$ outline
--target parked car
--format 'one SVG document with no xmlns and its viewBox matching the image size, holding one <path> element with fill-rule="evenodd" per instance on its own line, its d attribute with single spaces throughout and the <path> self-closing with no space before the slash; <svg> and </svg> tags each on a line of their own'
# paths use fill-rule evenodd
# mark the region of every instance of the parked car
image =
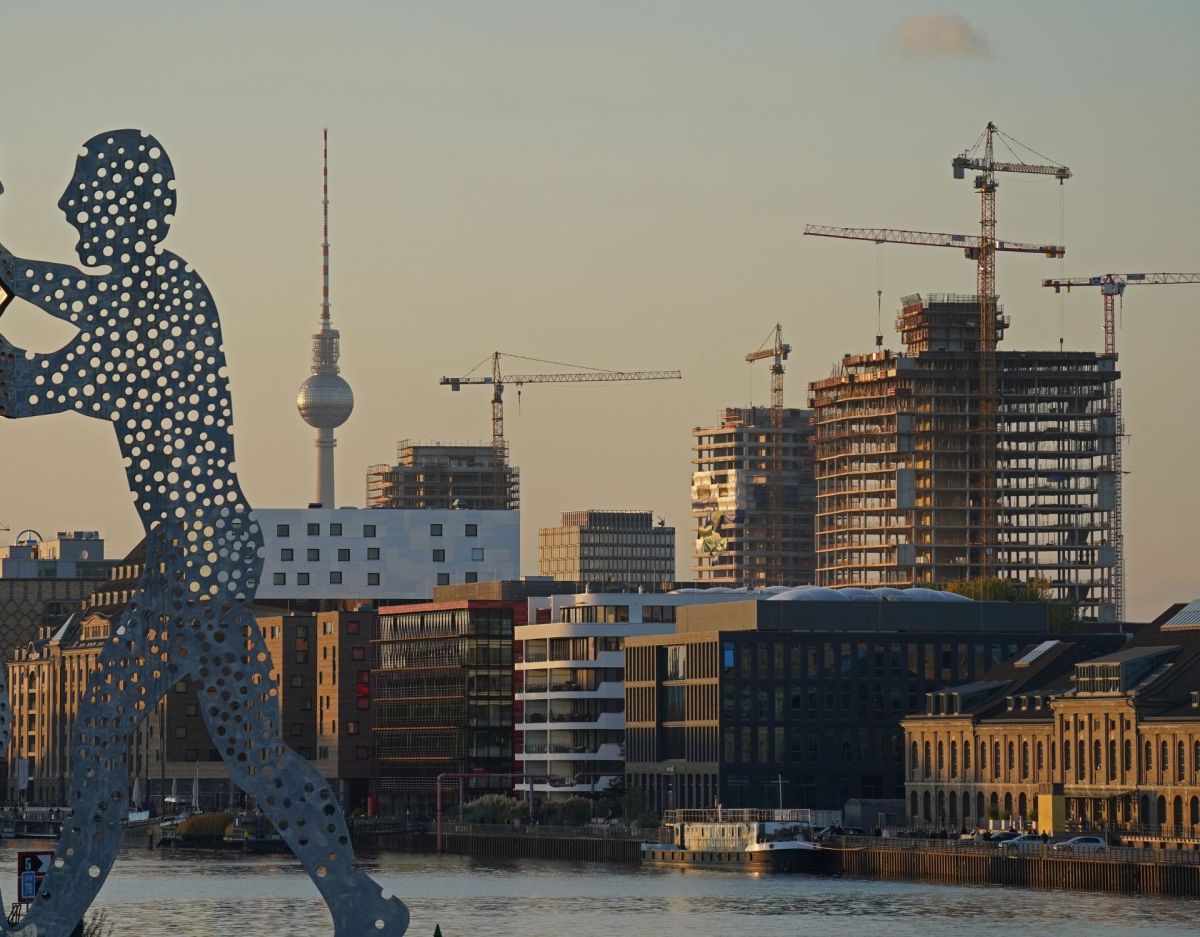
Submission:
<svg viewBox="0 0 1200 937">
<path fill-rule="evenodd" d="M 1018 838 L 1023 834 L 1010 830 L 1008 831 L 998 831 L 990 835 L 987 841 L 992 844 L 999 845 Z"/>
<path fill-rule="evenodd" d="M 1044 843 L 1040 835 L 1034 834 L 1023 834 L 1011 839 L 1009 839 L 1001 843 L 1001 848 L 1005 850 L 1019 851 L 1023 850 L 1040 848 Z"/>
<path fill-rule="evenodd" d="M 1052 849 L 1057 852 L 1086 852 L 1102 850 L 1108 848 L 1104 837 L 1091 835 L 1075 836 L 1070 839 L 1053 845 Z"/>
</svg>

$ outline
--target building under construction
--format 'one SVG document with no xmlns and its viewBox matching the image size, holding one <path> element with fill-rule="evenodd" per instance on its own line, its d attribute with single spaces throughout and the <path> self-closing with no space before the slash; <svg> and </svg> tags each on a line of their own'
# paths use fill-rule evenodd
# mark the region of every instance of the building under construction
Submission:
<svg viewBox="0 0 1200 937">
<path fill-rule="evenodd" d="M 380 464 L 369 467 L 366 482 L 366 503 L 368 508 L 427 509 L 515 510 L 519 508 L 519 470 L 507 464 L 496 467 L 492 447 L 485 445 L 470 446 L 415 443 L 409 439 L 397 443 L 397 465 Z"/>
<path fill-rule="evenodd" d="M 1045 580 L 1052 598 L 1078 603 L 1080 618 L 1114 621 L 1120 589 L 1114 522 L 1120 511 L 1116 355 L 1063 351 L 996 352 L 995 525 L 991 539 L 981 530 L 980 482 L 979 299 L 974 295 L 906 296 L 897 323 L 905 351 L 846 355 L 829 378 L 811 383 L 816 467 L 816 582 L 826 586 L 938 586 L 979 576 L 984 571 L 1016 581 Z M 1008 320 L 996 305 L 996 339 L 1001 337 Z M 984 556 L 989 538 L 994 555 Z"/>
<path fill-rule="evenodd" d="M 770 407 L 726 408 L 719 426 L 693 428 L 692 515 L 697 533 L 692 576 L 699 585 L 741 586 L 813 584 L 816 567 L 813 520 L 816 492 L 811 441 L 812 410 L 782 408 L 782 426 L 776 430 Z M 772 487 L 775 464 L 779 465 L 778 511 L 772 511 Z M 772 548 L 778 537 L 778 551 Z"/>
</svg>

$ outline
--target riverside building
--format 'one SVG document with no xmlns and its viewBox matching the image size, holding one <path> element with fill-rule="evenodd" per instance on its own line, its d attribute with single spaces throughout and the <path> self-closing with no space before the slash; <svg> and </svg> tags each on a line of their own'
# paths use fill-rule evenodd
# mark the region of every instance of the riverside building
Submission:
<svg viewBox="0 0 1200 937">
<path fill-rule="evenodd" d="M 845 355 L 832 376 L 809 384 L 815 432 L 817 584 L 824 586 L 937 586 L 978 576 L 984 563 L 980 518 L 980 467 L 974 454 L 979 427 L 978 300 L 975 295 L 906 296 L 897 324 L 906 351 Z M 996 358 L 998 389 L 995 546 L 991 564 L 1001 578 L 1045 584 L 1049 598 L 1077 604 L 1080 618 L 1109 622 L 1121 620 L 1119 397 L 1116 355 L 1061 351 L 998 351 Z M 1008 319 L 997 313 L 997 339 L 1002 336 Z"/>
<path fill-rule="evenodd" d="M 1125 646 L 1098 655 L 1078 646 L 1074 635 L 1024 648 L 985 680 L 952 685 L 929 695 L 921 711 L 905 718 L 907 807 L 911 823 L 955 827 L 998 820 L 1060 832 L 1066 829 L 1120 832 L 1126 842 L 1153 844 L 1200 839 L 1200 604 L 1198 600 L 1141 629 Z"/>
<path fill-rule="evenodd" d="M 624 585 L 661 587 L 674 579 L 675 529 L 660 522 L 656 525 L 650 511 L 583 510 L 562 513 L 560 527 L 539 529 L 539 574 L 556 580 L 594 583 L 598 585 Z"/>
<path fill-rule="evenodd" d="M 373 611 L 289 614 L 259 607 L 254 611 L 271 656 L 280 706 L 279 736 L 303 757 L 311 759 L 347 809 L 368 809 L 368 783 L 374 774 L 373 715 L 370 681 L 370 650 L 375 618 Z M 6 791 L 8 800 L 49 806 L 62 806 L 71 776 L 71 743 L 79 708 L 103 647 L 113 638 L 113 629 L 144 571 L 144 546 L 140 544 L 122 560 L 111 563 L 110 578 L 60 624 L 42 628 L 40 636 L 15 649 L 6 667 L 12 736 L 7 757 Z M 194 680 L 175 683 L 151 716 L 142 722 L 130 743 L 126 765 L 139 802 L 162 805 L 165 795 L 198 796 L 198 807 L 219 810 L 241 802 L 203 719 Z"/>
<path fill-rule="evenodd" d="M 372 737 L 378 766 L 377 789 L 382 814 L 431 818 L 435 810 L 438 776 L 444 774 L 477 774 L 465 783 L 467 800 L 489 791 L 511 791 L 513 768 L 513 624 L 525 622 L 525 601 L 466 599 L 380 608 L 374 651 L 372 683 L 376 716 Z M 459 789 L 456 778 L 445 789 Z M 448 796 L 447 805 L 459 800 Z"/>
<path fill-rule="evenodd" d="M 637 636 L 666 635 L 674 631 L 677 612 L 682 606 L 745 600 L 746 594 L 715 590 L 684 589 L 670 592 L 638 591 L 565 594 L 529 598 L 529 623 L 516 626 L 514 634 L 517 650 L 517 762 L 522 773 L 543 776 L 548 780 L 518 781 L 517 790 L 533 790 L 552 799 L 601 792 L 624 775 L 625 733 L 624 643 Z"/>
<path fill-rule="evenodd" d="M 948 685 L 983 680 L 1023 646 L 1049 639 L 1047 606 L 1039 603 L 973 602 L 962 597 L 926 590 L 835 590 L 807 587 L 724 605 L 692 605 L 678 609 L 675 634 L 628 638 L 625 651 L 626 785 L 642 790 L 657 809 L 704 807 L 775 807 L 781 801 L 790 806 L 840 810 L 848 799 L 897 799 L 904 796 L 906 774 L 902 718 L 923 704 L 927 694 Z M 1073 638 L 1099 652 L 1119 648 L 1123 635 L 1081 634 Z"/>
</svg>

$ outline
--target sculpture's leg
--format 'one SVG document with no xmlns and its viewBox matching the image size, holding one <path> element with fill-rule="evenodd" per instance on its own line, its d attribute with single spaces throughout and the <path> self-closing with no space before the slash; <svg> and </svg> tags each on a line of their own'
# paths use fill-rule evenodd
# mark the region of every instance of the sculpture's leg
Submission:
<svg viewBox="0 0 1200 937">
<path fill-rule="evenodd" d="M 146 715 L 156 707 L 169 686 L 164 675 L 148 666 L 143 655 L 131 650 L 132 641 L 106 644 L 93 673 L 72 734 L 72 779 L 69 791 L 71 813 L 56 847 L 54 862 L 24 920 L 14 933 L 36 933 L 37 937 L 69 937 L 99 891 L 120 849 L 128 812 L 129 781 L 125 761 L 128 738 Z M 133 616 L 125 614 L 116 625 L 134 632 Z"/>
<path fill-rule="evenodd" d="M 205 683 L 200 692 L 201 709 L 213 741 L 222 754 L 234 782 L 257 802 L 305 868 L 331 911 L 336 937 L 364 937 L 371 934 L 399 937 L 407 930 L 409 915 L 406 907 L 397 898 L 383 899 L 381 887 L 364 873 L 353 868 L 354 857 L 344 816 L 330 788 L 309 762 L 290 749 L 281 739 L 279 701 L 276 684 L 270 677 L 270 658 L 260 632 L 249 614 L 239 609 L 229 631 L 246 637 L 246 660 L 259 662 L 233 672 L 231 681 L 219 653 L 202 660 L 197 673 Z"/>
</svg>

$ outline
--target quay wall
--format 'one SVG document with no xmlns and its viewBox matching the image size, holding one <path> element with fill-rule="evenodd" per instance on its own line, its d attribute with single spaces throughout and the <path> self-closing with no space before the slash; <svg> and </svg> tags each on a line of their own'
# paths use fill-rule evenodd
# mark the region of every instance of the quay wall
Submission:
<svg viewBox="0 0 1200 937">
<path fill-rule="evenodd" d="M 842 848 L 829 853 L 829 872 L 847 877 L 918 881 L 969 885 L 994 884 L 1024 887 L 1200 898 L 1200 863 L 1117 857 L 1104 858 L 1079 856 L 1011 855 L 998 850 L 970 852 L 943 850 L 879 848 L 867 846 Z"/>
</svg>

